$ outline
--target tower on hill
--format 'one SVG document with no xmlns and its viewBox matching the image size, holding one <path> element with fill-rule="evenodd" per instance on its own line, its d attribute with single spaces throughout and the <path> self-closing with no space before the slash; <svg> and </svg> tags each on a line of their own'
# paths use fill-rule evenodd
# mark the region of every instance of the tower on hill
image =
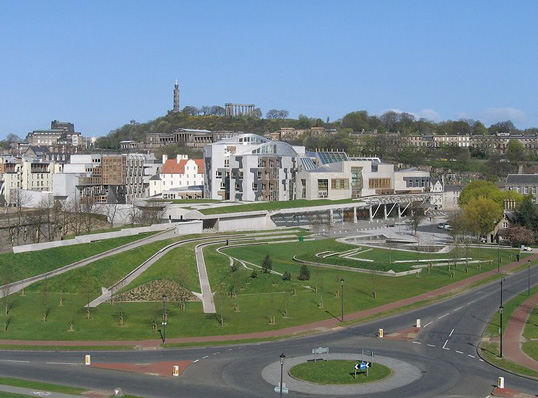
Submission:
<svg viewBox="0 0 538 398">
<path fill-rule="evenodd" d="M 179 98 L 180 94 L 179 87 L 177 79 L 176 79 L 174 87 L 174 92 L 173 90 L 174 96 L 173 108 L 172 112 L 175 113 L 179 113 L 179 109 L 180 103 Z"/>
</svg>

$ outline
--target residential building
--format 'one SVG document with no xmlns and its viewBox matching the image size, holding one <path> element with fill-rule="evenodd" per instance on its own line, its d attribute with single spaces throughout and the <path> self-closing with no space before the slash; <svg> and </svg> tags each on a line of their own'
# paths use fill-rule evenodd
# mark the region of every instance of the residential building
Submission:
<svg viewBox="0 0 538 398">
<path fill-rule="evenodd" d="M 533 195 L 533 201 L 535 204 L 538 203 L 537 199 L 538 181 L 538 174 L 508 174 L 506 181 L 505 189 L 515 191 L 523 195 Z"/>
<path fill-rule="evenodd" d="M 161 194 L 165 191 L 183 189 L 194 186 L 203 186 L 204 182 L 204 163 L 202 159 L 189 159 L 187 155 L 178 155 L 173 159 L 166 159 L 166 156 L 163 156 L 163 165 L 159 174 L 150 178 L 149 192 L 149 196 L 156 196 Z"/>
</svg>

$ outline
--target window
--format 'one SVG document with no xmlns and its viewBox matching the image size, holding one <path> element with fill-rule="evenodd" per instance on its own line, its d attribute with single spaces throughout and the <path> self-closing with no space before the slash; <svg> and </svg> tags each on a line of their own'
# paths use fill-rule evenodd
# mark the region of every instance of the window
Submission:
<svg viewBox="0 0 538 398">
<path fill-rule="evenodd" d="M 374 178 L 369 180 L 369 188 L 371 189 L 386 188 L 390 188 L 391 186 L 391 182 L 390 178 Z"/>
<path fill-rule="evenodd" d="M 344 190 L 349 189 L 349 180 L 347 179 L 331 179 L 331 189 L 336 190 Z"/>
<path fill-rule="evenodd" d="M 318 182 L 318 198 L 327 198 L 328 196 L 328 180 L 326 179 L 319 179 Z"/>
</svg>

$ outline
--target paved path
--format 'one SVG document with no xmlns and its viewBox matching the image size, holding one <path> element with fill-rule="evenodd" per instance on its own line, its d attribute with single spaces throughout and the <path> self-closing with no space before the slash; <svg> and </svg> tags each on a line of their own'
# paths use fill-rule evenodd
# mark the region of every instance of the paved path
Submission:
<svg viewBox="0 0 538 398">
<path fill-rule="evenodd" d="M 522 343 L 524 339 L 523 334 L 523 330 L 532 311 L 538 304 L 538 292 L 521 304 L 512 314 L 506 327 L 504 336 L 503 337 L 504 348 L 503 353 L 506 358 L 525 367 L 538 371 L 538 361 L 535 360 L 527 355 L 522 349 Z"/>
</svg>

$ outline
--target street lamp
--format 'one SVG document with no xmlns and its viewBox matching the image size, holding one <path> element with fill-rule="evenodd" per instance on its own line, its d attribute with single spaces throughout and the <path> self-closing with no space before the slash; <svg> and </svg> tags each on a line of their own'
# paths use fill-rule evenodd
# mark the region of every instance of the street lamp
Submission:
<svg viewBox="0 0 538 398">
<path fill-rule="evenodd" d="M 342 277 L 340 281 L 341 285 L 341 322 L 345 321 L 344 320 L 344 280 Z"/>
<path fill-rule="evenodd" d="M 162 321 L 163 329 L 163 336 L 162 338 L 164 344 L 166 340 L 166 329 L 167 321 L 166 304 L 167 298 L 166 294 L 163 294 L 162 297 L 164 310 L 163 308 L 163 323 Z"/>
<path fill-rule="evenodd" d="M 282 398 L 283 382 L 283 368 L 285 356 L 283 353 L 280 356 L 280 365 L 281 369 L 280 380 L 280 398 Z"/>
<path fill-rule="evenodd" d="M 498 274 L 500 271 L 500 264 L 501 260 L 500 255 L 500 240 L 498 236 L 497 235 L 498 251 Z"/>
<path fill-rule="evenodd" d="M 504 357 L 503 356 L 503 305 L 503 286 L 504 278 L 501 278 L 501 304 L 499 307 L 500 324 L 499 328 L 500 346 L 499 354 L 500 352 L 500 358 Z"/>
<path fill-rule="evenodd" d="M 527 267 L 528 271 L 527 276 L 527 284 L 528 282 L 527 289 L 527 296 L 530 296 L 531 294 L 531 259 L 527 260 Z"/>
</svg>

